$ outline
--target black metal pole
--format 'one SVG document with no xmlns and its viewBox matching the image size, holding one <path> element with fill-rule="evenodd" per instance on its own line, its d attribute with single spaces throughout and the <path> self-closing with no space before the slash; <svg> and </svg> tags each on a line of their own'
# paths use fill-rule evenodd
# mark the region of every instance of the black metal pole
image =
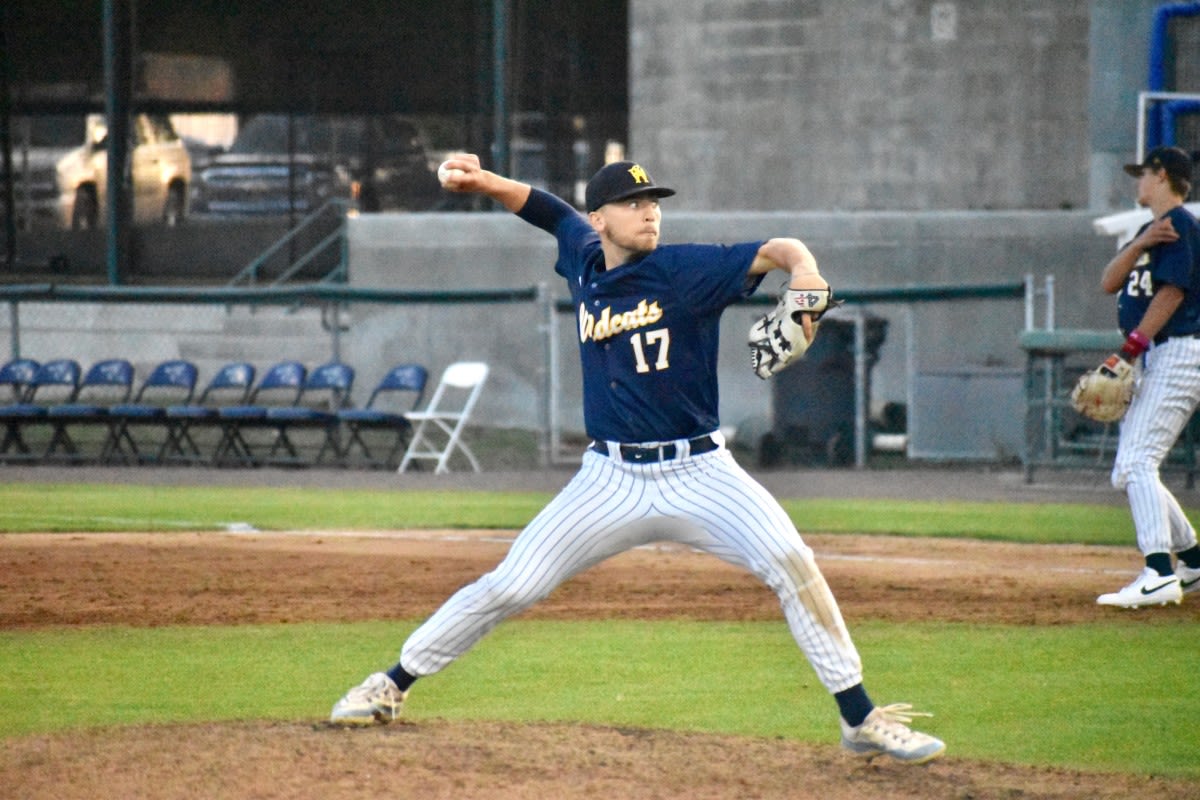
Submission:
<svg viewBox="0 0 1200 800">
<path fill-rule="evenodd" d="M 509 0 L 493 0 L 493 156 L 496 170 L 503 175 L 511 175 L 511 166 L 509 162 L 508 114 L 507 102 L 508 98 L 507 84 L 508 56 L 507 48 L 508 36 Z"/>
<path fill-rule="evenodd" d="M 128 188 L 130 128 L 130 103 L 132 91 L 131 34 L 133 0 L 104 0 L 103 17 L 105 97 L 107 132 L 106 216 L 107 226 L 107 270 L 109 284 L 122 284 L 122 271 L 130 251 L 131 200 Z"/>
<path fill-rule="evenodd" d="M 9 49 L 7 41 L 9 24 L 12 14 L 10 6 L 6 6 L 0 13 L 0 92 L 0 149 L 2 153 L 4 178 L 3 185 L 0 189 L 3 193 L 4 202 L 5 264 L 9 271 L 16 271 L 17 228 L 15 222 L 16 216 L 11 133 L 11 86 L 9 76 L 10 66 Z M 14 321 L 14 339 L 16 337 Z"/>
</svg>

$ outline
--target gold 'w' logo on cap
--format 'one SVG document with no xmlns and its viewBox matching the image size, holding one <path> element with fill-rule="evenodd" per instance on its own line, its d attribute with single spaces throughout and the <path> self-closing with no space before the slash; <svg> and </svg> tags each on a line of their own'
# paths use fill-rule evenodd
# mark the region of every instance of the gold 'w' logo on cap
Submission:
<svg viewBox="0 0 1200 800">
<path fill-rule="evenodd" d="M 634 164 L 628 171 L 636 184 L 650 183 L 650 179 L 646 171 L 639 165 Z"/>
</svg>

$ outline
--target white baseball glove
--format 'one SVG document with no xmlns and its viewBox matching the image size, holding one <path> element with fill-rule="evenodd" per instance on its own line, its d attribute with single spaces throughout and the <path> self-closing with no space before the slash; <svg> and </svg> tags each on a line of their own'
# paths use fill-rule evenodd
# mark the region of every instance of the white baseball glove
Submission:
<svg viewBox="0 0 1200 800">
<path fill-rule="evenodd" d="M 748 336 L 753 371 L 759 378 L 766 379 L 782 370 L 795 360 L 802 357 L 807 350 L 811 341 L 805 334 L 802 323 L 802 314 L 811 315 L 813 339 L 817 331 L 817 320 L 829 309 L 840 305 L 841 301 L 834 300 L 832 289 L 827 287 L 822 289 L 788 289 L 783 293 L 774 309 L 751 326 Z"/>
</svg>

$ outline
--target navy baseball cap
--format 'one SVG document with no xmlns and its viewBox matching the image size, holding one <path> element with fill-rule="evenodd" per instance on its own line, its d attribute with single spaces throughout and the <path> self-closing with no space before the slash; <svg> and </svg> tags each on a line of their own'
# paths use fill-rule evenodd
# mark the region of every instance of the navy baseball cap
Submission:
<svg viewBox="0 0 1200 800">
<path fill-rule="evenodd" d="M 587 185 L 585 195 L 586 211 L 591 212 L 608 203 L 640 195 L 648 195 L 658 198 L 671 196 L 676 194 L 675 190 L 655 184 L 654 180 L 644 168 L 634 162 L 621 161 L 608 164 L 595 173 Z"/>
<path fill-rule="evenodd" d="M 1148 168 L 1165 170 L 1168 176 L 1189 182 L 1192 182 L 1192 159 L 1183 149 L 1176 147 L 1157 147 L 1148 152 L 1142 164 L 1128 164 L 1123 167 L 1124 171 L 1133 177 L 1140 177 L 1144 169 Z"/>
</svg>

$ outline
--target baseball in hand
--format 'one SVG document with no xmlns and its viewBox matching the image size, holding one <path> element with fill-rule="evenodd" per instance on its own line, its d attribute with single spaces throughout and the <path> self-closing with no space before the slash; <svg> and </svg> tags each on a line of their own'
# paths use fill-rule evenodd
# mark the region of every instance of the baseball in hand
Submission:
<svg viewBox="0 0 1200 800">
<path fill-rule="evenodd" d="M 449 168 L 447 165 L 448 162 L 444 162 L 438 167 L 437 176 L 441 184 L 445 185 L 450 178 L 460 176 L 464 174 L 463 170 L 456 168 Z"/>
</svg>

